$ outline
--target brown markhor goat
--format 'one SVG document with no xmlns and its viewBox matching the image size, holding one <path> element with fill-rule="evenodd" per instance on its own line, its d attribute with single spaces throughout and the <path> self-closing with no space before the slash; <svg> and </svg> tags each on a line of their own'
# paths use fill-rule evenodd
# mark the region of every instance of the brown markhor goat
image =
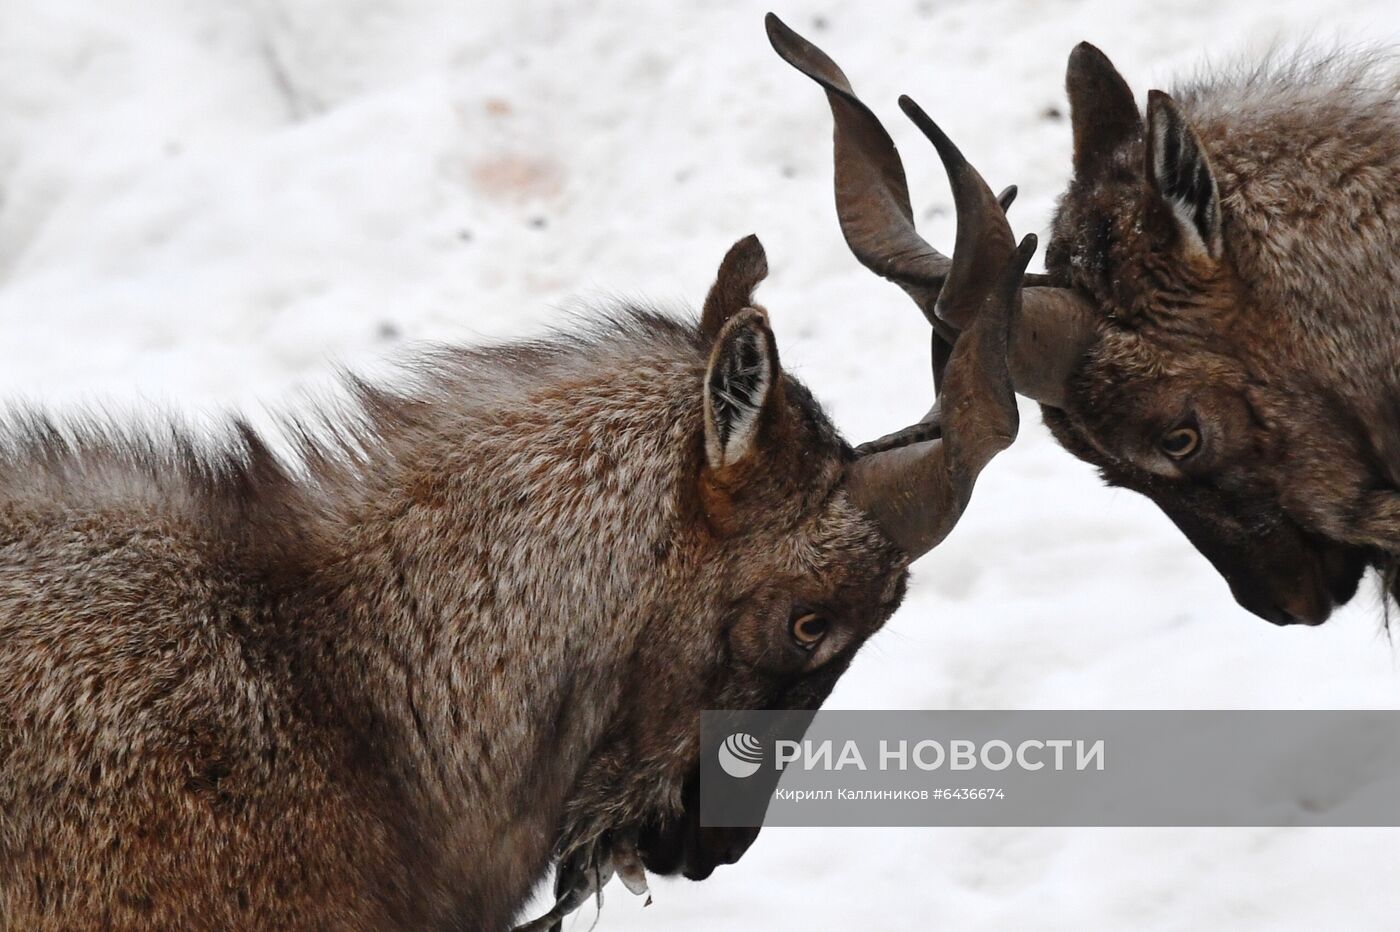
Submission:
<svg viewBox="0 0 1400 932">
<path fill-rule="evenodd" d="M 443 350 L 420 359 L 418 389 L 401 395 L 354 384 L 364 418 L 332 444 L 304 433 L 297 466 L 286 465 L 248 428 L 216 450 L 185 436 L 66 426 L 32 415 L 11 423 L 0 469 L 0 925 L 7 929 L 506 929 L 556 858 L 559 904 L 530 927 L 549 928 L 615 869 L 635 888 L 648 869 L 699 878 L 739 856 L 756 833 L 701 829 L 694 808 L 701 709 L 816 709 L 860 646 L 900 604 L 910 560 L 937 544 L 959 518 L 980 468 L 1015 436 L 1017 420 L 1005 353 L 1018 282 L 1033 247 L 999 252 L 1001 287 L 965 286 L 981 316 L 938 367 L 946 410 L 943 439 L 890 438 L 857 451 L 842 441 L 807 390 L 781 370 L 766 316 L 750 296 L 767 271 L 762 246 L 750 236 L 727 254 L 698 324 L 639 310 L 625 310 L 590 333 L 482 350 Z"/>
<path fill-rule="evenodd" d="M 1148 96 L 1145 118 L 1126 83 L 1102 53 L 1086 43 L 1073 50 L 1066 75 L 1073 127 L 1073 180 L 1059 204 L 1046 257 L 1047 276 L 1027 276 L 1021 316 L 1013 327 L 1013 376 L 1018 391 L 1040 401 L 1047 425 L 1066 448 L 1098 467 L 1108 481 L 1149 495 L 1224 576 L 1240 605 L 1277 624 L 1319 624 L 1352 596 L 1368 566 L 1390 573 L 1391 596 L 1400 597 L 1400 582 L 1391 571 L 1400 557 L 1400 77 L 1375 56 L 1278 59 L 1252 69 L 1219 72 Z M 837 169 L 837 199 L 846 238 L 865 265 L 916 293 L 927 251 L 902 213 L 889 208 L 888 184 L 853 183 L 862 176 L 903 179 L 898 156 L 872 114 L 861 106 L 835 108 L 838 148 L 862 169 Z M 792 50 L 805 41 L 770 18 L 769 31 L 780 54 L 811 75 Z"/>
</svg>

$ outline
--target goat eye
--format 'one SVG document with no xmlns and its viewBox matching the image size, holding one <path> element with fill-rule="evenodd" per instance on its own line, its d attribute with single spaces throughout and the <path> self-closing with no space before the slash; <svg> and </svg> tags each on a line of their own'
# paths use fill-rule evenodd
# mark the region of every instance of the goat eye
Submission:
<svg viewBox="0 0 1400 932">
<path fill-rule="evenodd" d="M 815 613 L 806 613 L 792 619 L 791 625 L 791 636 L 798 646 L 806 650 L 811 650 L 823 639 L 829 628 L 828 620 L 822 616 Z"/>
<path fill-rule="evenodd" d="M 1174 459 L 1183 459 L 1194 453 L 1200 446 L 1200 433 L 1194 426 L 1184 425 L 1175 428 L 1168 432 L 1161 438 L 1160 446 L 1164 453 Z"/>
</svg>

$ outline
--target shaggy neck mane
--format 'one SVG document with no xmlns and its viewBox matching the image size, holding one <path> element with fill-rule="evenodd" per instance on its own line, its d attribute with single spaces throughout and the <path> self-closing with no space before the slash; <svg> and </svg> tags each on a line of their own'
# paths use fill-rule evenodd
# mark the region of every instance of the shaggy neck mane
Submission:
<svg viewBox="0 0 1400 932">
<path fill-rule="evenodd" d="M 703 368 L 705 350 L 692 324 L 646 309 L 626 307 L 599 318 L 586 330 L 487 348 L 433 347 L 402 361 L 408 388 L 384 388 L 348 374 L 343 378 L 352 400 L 280 419 L 281 441 L 271 443 L 240 418 L 232 418 L 224 432 L 200 433 L 174 418 L 127 424 L 81 412 L 58 417 L 30 408 L 12 407 L 0 420 L 0 497 L 12 508 L 65 508 L 95 512 L 137 506 L 175 522 L 190 522 L 233 532 L 246 546 L 246 558 L 275 573 L 290 549 L 301 549 L 311 540 L 340 540 L 404 473 L 457 442 L 468 447 L 536 419 L 552 444 L 581 419 L 568 413 L 569 394 L 597 380 L 599 374 L 648 362 Z M 552 413 L 560 417 L 554 426 L 540 420 Z"/>
</svg>

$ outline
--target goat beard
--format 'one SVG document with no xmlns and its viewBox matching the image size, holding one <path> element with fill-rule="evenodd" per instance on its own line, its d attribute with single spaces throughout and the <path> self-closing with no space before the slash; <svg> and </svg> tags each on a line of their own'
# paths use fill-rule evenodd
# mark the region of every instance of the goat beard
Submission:
<svg viewBox="0 0 1400 932">
<path fill-rule="evenodd" d="M 597 895 L 601 906 L 601 890 L 615 874 L 633 895 L 649 895 L 647 872 L 661 875 L 680 873 L 693 881 L 707 878 L 717 865 L 736 862 L 758 834 L 758 828 L 707 828 L 699 822 L 699 763 L 678 772 L 675 765 L 664 761 L 639 762 L 615 748 L 591 760 L 568 805 L 556 849 L 558 865 L 555 886 L 556 902 L 547 914 L 518 928 L 515 932 L 544 932 L 558 928 L 563 918 Z"/>
<path fill-rule="evenodd" d="M 601 910 L 602 889 L 616 873 L 630 892 L 636 895 L 648 894 L 647 905 L 651 903 L 645 871 L 637 854 L 634 833 L 618 833 L 607 836 L 608 840 L 576 852 L 560 862 L 557 871 L 555 886 L 556 902 L 546 914 L 515 928 L 514 932 L 559 932 L 564 918 L 580 907 L 591 896 L 596 896 Z"/>
<path fill-rule="evenodd" d="M 589 819 L 586 831 L 561 848 L 555 883 L 555 903 L 545 915 L 517 927 L 513 932 L 559 932 L 562 920 L 595 895 L 601 909 L 603 887 L 616 875 L 633 895 L 647 895 L 646 905 L 651 902 L 647 873 L 670 874 L 680 872 L 690 880 L 705 880 L 717 865 L 736 862 L 757 836 L 759 828 L 710 828 L 699 825 L 698 768 L 684 781 L 680 810 L 663 817 L 652 816 L 642 822 L 610 827 L 606 818 Z"/>
<path fill-rule="evenodd" d="M 1377 560 L 1375 567 L 1379 577 L 1379 581 L 1384 628 L 1388 638 L 1393 640 L 1392 627 L 1393 613 L 1400 608 L 1400 557 L 1387 556 Z"/>
<path fill-rule="evenodd" d="M 621 746 L 614 745 L 597 754 L 588 762 L 567 803 L 556 847 L 556 856 L 561 863 L 587 858 L 590 853 L 609 850 L 613 838 L 635 837 L 646 825 L 673 820 L 681 815 L 687 771 L 670 761 L 638 759 Z"/>
<path fill-rule="evenodd" d="M 567 805 L 555 851 L 557 862 L 554 905 L 545 915 L 517 927 L 514 932 L 551 932 L 560 928 L 564 918 L 578 908 L 591 896 L 597 896 L 601 908 L 601 891 L 616 873 L 634 895 L 649 894 L 645 868 L 638 850 L 638 840 L 645 825 L 673 821 L 680 815 L 683 782 L 662 763 L 640 764 L 616 746 L 590 759 Z"/>
</svg>

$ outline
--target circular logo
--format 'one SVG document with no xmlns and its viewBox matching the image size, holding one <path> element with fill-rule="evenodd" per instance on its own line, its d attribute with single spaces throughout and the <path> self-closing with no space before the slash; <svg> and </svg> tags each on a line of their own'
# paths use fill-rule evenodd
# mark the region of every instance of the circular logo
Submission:
<svg viewBox="0 0 1400 932">
<path fill-rule="evenodd" d="M 761 765 L 763 755 L 761 743 L 754 736 L 742 732 L 732 734 L 724 740 L 718 750 L 718 757 L 721 768 L 731 777 L 746 778 L 757 772 Z"/>
</svg>

